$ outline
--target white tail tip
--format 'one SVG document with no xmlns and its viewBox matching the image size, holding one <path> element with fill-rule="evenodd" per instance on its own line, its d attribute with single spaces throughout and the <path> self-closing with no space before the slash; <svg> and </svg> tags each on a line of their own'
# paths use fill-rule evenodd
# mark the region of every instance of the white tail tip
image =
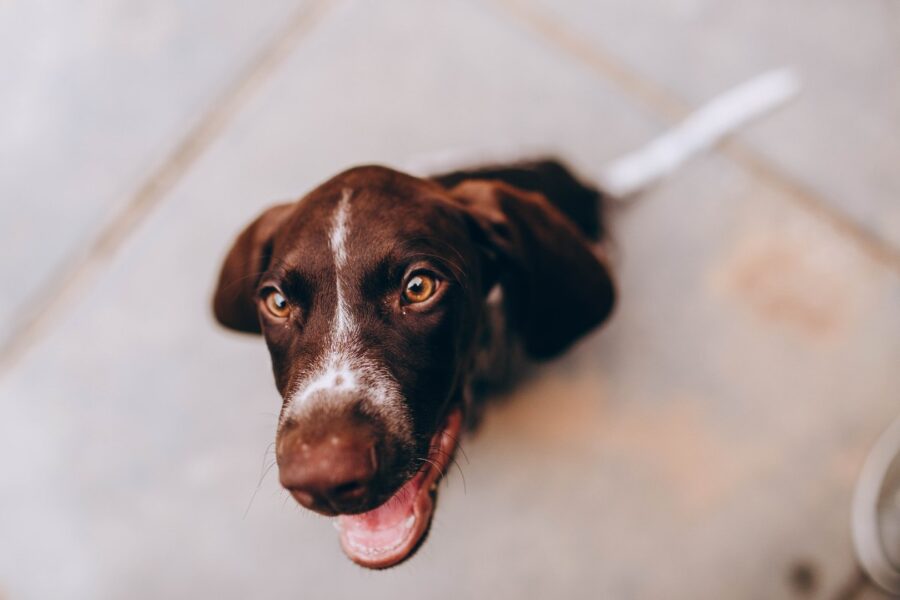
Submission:
<svg viewBox="0 0 900 600">
<path fill-rule="evenodd" d="M 760 75 L 717 96 L 695 111 L 672 129 L 638 150 L 616 160 L 605 168 L 600 177 L 601 188 L 614 197 L 623 198 L 633 195 L 672 172 L 696 154 L 713 146 L 723 138 L 747 122 L 776 108 L 795 96 L 800 88 L 800 81 L 795 72 L 788 68 L 780 68 Z"/>
</svg>

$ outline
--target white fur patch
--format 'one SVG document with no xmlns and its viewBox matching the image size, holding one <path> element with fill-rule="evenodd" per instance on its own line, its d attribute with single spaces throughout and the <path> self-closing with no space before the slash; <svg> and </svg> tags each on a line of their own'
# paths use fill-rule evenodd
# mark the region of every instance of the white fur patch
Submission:
<svg viewBox="0 0 900 600">
<path fill-rule="evenodd" d="M 346 304 L 343 273 L 346 268 L 347 257 L 346 252 L 346 241 L 349 229 L 349 202 L 351 194 L 350 190 L 345 189 L 339 202 L 334 218 L 329 240 L 332 253 L 334 257 L 336 280 L 336 287 L 337 303 L 332 335 L 334 340 L 341 342 L 348 337 L 354 326 L 350 312 Z"/>
<path fill-rule="evenodd" d="M 363 390 L 365 401 L 374 412 L 381 414 L 386 424 L 398 435 L 409 436 L 411 428 L 406 410 L 402 402 L 398 383 L 384 367 L 368 357 L 359 340 L 358 329 L 347 301 L 347 283 L 345 276 L 348 258 L 346 244 L 350 231 L 350 199 L 353 191 L 345 188 L 333 215 L 329 235 L 329 243 L 335 266 L 336 303 L 328 346 L 305 376 L 296 383 L 286 402 L 284 417 L 298 417 L 314 396 L 323 393 L 323 401 L 339 400 L 347 393 Z"/>
</svg>

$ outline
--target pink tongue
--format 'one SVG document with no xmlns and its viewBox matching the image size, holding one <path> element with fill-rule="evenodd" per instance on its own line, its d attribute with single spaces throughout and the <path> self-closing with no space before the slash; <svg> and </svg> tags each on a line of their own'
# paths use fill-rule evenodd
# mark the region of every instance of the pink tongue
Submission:
<svg viewBox="0 0 900 600">
<path fill-rule="evenodd" d="M 341 515 L 338 520 L 342 534 L 350 544 L 358 549 L 372 551 L 386 550 L 399 545 L 406 540 L 415 521 L 414 510 L 415 500 L 423 479 L 421 472 L 402 487 L 382 505 L 368 512 L 356 515 Z"/>
</svg>

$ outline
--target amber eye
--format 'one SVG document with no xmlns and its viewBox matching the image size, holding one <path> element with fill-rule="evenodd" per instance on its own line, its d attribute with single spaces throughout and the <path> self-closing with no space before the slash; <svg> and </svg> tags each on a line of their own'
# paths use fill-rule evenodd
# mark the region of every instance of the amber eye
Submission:
<svg viewBox="0 0 900 600">
<path fill-rule="evenodd" d="M 420 303 L 425 301 L 432 297 L 437 287 L 435 279 L 427 274 L 416 274 L 408 279 L 403 293 L 404 299 L 410 303 Z"/>
<path fill-rule="evenodd" d="M 271 314 L 277 318 L 286 318 L 290 312 L 290 307 L 285 297 L 279 291 L 272 290 L 265 296 L 264 301 L 266 308 Z"/>
</svg>

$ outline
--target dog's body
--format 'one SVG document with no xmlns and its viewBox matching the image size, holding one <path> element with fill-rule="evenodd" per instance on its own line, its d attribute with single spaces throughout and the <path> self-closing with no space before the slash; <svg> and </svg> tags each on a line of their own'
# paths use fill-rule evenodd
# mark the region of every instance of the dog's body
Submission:
<svg viewBox="0 0 900 600">
<path fill-rule="evenodd" d="M 518 356 L 543 359 L 555 356 L 608 317 L 616 298 L 607 263 L 595 244 L 604 234 L 600 193 L 578 181 L 556 161 L 458 171 L 423 180 L 381 167 L 361 167 L 341 173 L 297 202 L 270 208 L 241 234 L 225 261 L 214 301 L 215 315 L 226 327 L 264 335 L 272 357 L 276 384 L 284 399 L 275 448 L 282 484 L 307 508 L 339 517 L 342 547 L 355 562 L 373 568 L 392 566 L 409 557 L 425 537 L 433 514 L 436 485 L 453 456 L 463 420 L 476 418 L 483 392 L 509 383 Z"/>
<path fill-rule="evenodd" d="M 359 167 L 337 175 L 297 202 L 271 208 L 243 231 L 226 257 L 213 303 L 217 319 L 228 328 L 265 335 L 283 405 L 275 441 L 281 482 L 303 506 L 338 518 L 342 548 L 354 562 L 374 569 L 396 565 L 409 557 L 425 537 L 433 514 L 437 483 L 453 456 L 464 417 L 474 421 L 484 392 L 509 383 L 518 356 L 542 359 L 554 357 L 609 316 L 616 297 L 608 265 L 598 244 L 605 235 L 600 193 L 575 179 L 558 161 L 542 161 L 457 171 L 422 179 L 380 167 Z M 633 196 L 742 124 L 793 97 L 800 86 L 795 75 L 785 68 L 764 74 L 716 98 L 645 147 L 613 162 L 599 174 L 604 188 L 618 199 Z"/>
<path fill-rule="evenodd" d="M 505 165 L 493 165 L 452 171 L 432 176 L 433 180 L 450 190 L 464 182 L 483 181 L 500 182 L 521 191 L 539 194 L 576 226 L 583 236 L 593 244 L 595 252 L 601 260 L 606 260 L 602 246 L 606 236 L 604 198 L 599 191 L 579 180 L 557 160 L 545 159 Z M 491 289 L 486 299 L 485 325 L 477 356 L 470 376 L 466 417 L 470 426 L 479 421 L 485 400 L 492 394 L 515 384 L 522 369 L 526 367 L 530 355 L 524 350 L 515 327 L 510 327 L 507 307 L 504 302 L 503 287 L 498 283 Z"/>
</svg>

